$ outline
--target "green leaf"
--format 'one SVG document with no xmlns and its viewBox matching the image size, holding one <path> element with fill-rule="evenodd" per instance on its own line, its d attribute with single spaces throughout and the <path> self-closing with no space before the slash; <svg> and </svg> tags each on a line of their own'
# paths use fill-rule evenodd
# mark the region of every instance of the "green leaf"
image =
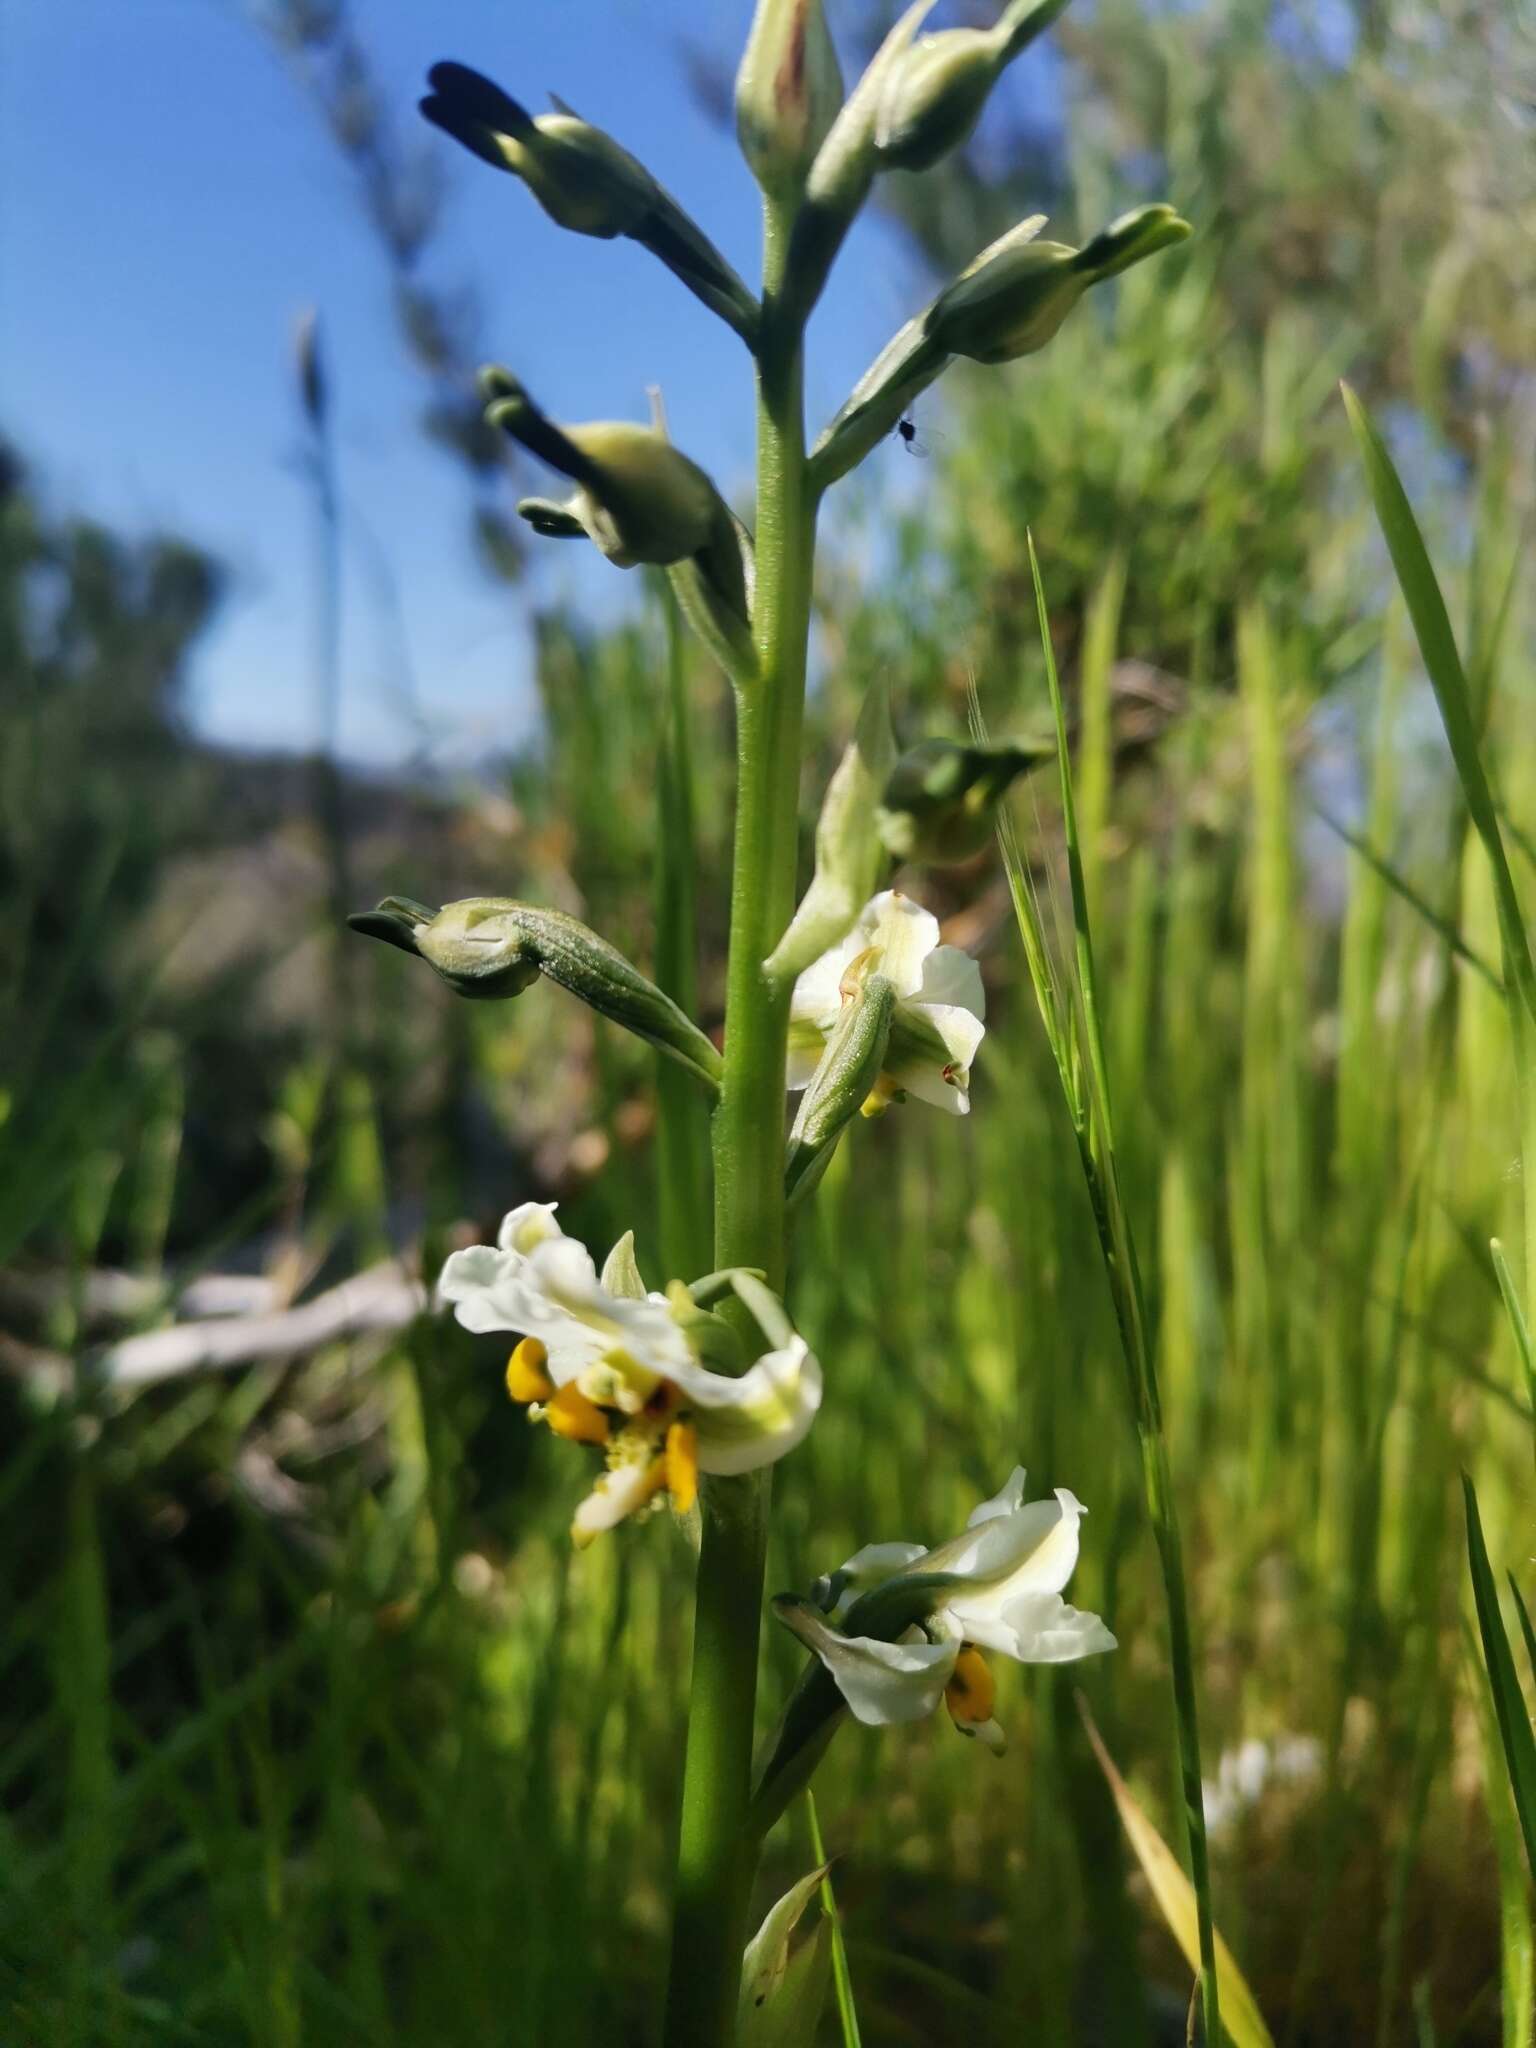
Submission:
<svg viewBox="0 0 1536 2048">
<path fill-rule="evenodd" d="M 828 1864 L 819 1865 L 800 1879 L 770 1909 L 758 1931 L 745 1949 L 736 2030 L 736 2048 L 807 2048 L 813 2042 L 825 1997 L 831 1967 L 830 1924 L 822 1917 L 812 1934 L 792 1950 L 790 1937 L 827 1874 Z"/>
<path fill-rule="evenodd" d="M 1081 1693 L 1077 1701 L 1090 1744 L 1108 1784 L 1128 1838 L 1166 1922 L 1191 1968 L 1197 1972 L 1201 1965 L 1195 1892 L 1177 1859 L 1130 1792 L 1109 1755 Z M 1221 1995 L 1221 2025 L 1235 2048 L 1274 2048 L 1273 2038 L 1263 2019 L 1255 1999 L 1219 1930 L 1215 1936 Z"/>
<path fill-rule="evenodd" d="M 1463 1474 L 1469 1560 L 1476 1611 L 1505 1763 L 1531 1869 L 1536 1874 L 1536 1739 L 1517 1674 L 1499 1605 L 1497 1589 L 1488 1556 L 1472 1479 Z"/>
<path fill-rule="evenodd" d="M 1484 844 L 1492 867 L 1502 941 L 1506 955 L 1506 982 L 1518 990 L 1532 1019 L 1536 1021 L 1536 972 L 1503 843 L 1492 793 L 1480 758 L 1473 701 L 1440 588 L 1410 504 L 1392 460 L 1368 413 L 1348 385 L 1342 386 L 1343 399 L 1358 446 L 1377 516 L 1435 694 L 1470 816 Z"/>
<path fill-rule="evenodd" d="M 1523 1368 L 1532 1409 L 1536 1412 L 1536 1356 L 1529 1327 L 1500 1241 L 1494 1238 L 1490 1243 L 1490 1253 Z"/>
</svg>

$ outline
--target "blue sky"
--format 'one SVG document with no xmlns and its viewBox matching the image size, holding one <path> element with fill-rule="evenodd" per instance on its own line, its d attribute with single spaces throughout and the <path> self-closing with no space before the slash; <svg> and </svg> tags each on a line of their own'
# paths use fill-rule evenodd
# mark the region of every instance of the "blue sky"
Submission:
<svg viewBox="0 0 1536 2048">
<path fill-rule="evenodd" d="M 0 418 L 57 510 L 82 509 L 130 533 L 168 528 L 206 545 L 230 567 L 231 592 L 195 666 L 193 713 L 203 730 L 234 743 L 308 745 L 315 734 L 309 662 L 309 507 L 300 479 L 290 337 L 301 307 L 319 307 L 331 366 L 349 527 L 342 736 L 348 755 L 385 765 L 414 744 L 396 694 L 406 673 L 426 710 L 438 759 L 458 766 L 528 730 L 528 604 L 569 590 L 600 609 L 639 599 L 628 579 L 571 545 L 542 549 L 532 586 L 512 596 L 488 584 L 468 549 L 464 478 L 415 428 L 425 391 L 394 329 L 387 269 L 367 229 L 345 164 L 240 0 L 0 0 Z M 674 439 L 732 489 L 751 466 L 750 389 L 741 345 L 641 249 L 562 234 L 516 184 L 421 127 L 448 174 L 447 223 L 433 274 L 477 286 L 490 353 L 514 366 L 556 417 L 644 417 L 646 385 L 663 386 Z M 501 0 L 353 0 L 353 18 L 403 116 L 413 105 L 429 62 L 450 54 L 487 71 L 537 110 L 554 90 L 635 150 L 749 278 L 758 267 L 756 194 L 733 143 L 691 101 L 677 49 L 687 39 L 733 62 L 751 11 L 746 0 L 575 0 L 534 6 Z M 876 219 L 860 225 L 813 330 L 809 390 L 812 421 L 831 409 L 923 290 L 897 239 Z M 1014 69 L 1004 91 L 1037 91 L 1039 52 Z"/>
</svg>

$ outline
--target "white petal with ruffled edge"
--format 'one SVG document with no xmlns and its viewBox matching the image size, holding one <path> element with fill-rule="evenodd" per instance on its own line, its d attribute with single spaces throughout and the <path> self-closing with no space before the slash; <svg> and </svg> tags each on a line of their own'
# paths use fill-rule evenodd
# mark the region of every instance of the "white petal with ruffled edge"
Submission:
<svg viewBox="0 0 1536 2048">
<path fill-rule="evenodd" d="M 783 1457 L 805 1437 L 820 1407 L 823 1385 L 820 1364 L 802 1339 L 795 1336 L 786 1347 L 766 1353 L 737 1378 L 716 1374 L 694 1363 L 670 1376 L 684 1398 L 698 1432 L 699 1470 L 716 1475 L 735 1475 L 756 1469 Z"/>
<path fill-rule="evenodd" d="M 823 1662 L 856 1719 L 869 1726 L 890 1725 L 920 1720 L 936 1709 L 952 1673 L 959 1649 L 958 1642 L 884 1642 L 873 1638 L 844 1636 L 807 1606 L 798 1604 L 780 1610 L 781 1619 Z"/>
</svg>

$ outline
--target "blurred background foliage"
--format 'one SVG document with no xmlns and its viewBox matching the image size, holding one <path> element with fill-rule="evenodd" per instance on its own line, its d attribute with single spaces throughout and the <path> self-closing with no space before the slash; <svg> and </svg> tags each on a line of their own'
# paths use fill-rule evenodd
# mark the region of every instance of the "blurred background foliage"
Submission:
<svg viewBox="0 0 1536 2048">
<path fill-rule="evenodd" d="M 354 900 L 506 891 L 576 911 L 647 965 L 677 920 L 658 801 L 692 825 L 698 1014 L 718 1023 L 728 834 L 729 705 L 704 661 L 681 657 L 689 759 L 679 760 L 667 681 L 676 652 L 658 591 L 611 629 L 537 611 L 538 739 L 467 786 L 214 751 L 186 724 L 184 682 L 222 577 L 187 539 L 127 542 L 56 509 L 18 455 L 0 468 L 0 877 L 0 1504 L 0 1993 L 16 2043 L 645 2041 L 656 2004 L 687 1662 L 688 1553 L 662 1523 L 569 1554 L 570 1463 L 501 1400 L 498 1346 L 412 1312 L 405 1284 L 520 1199 L 551 1198 L 599 1250 L 636 1219 L 650 1278 L 661 1280 L 652 1061 L 541 985 L 513 1007 L 460 1005 L 383 949 L 342 951 L 330 922 L 340 861 Z M 1485 1243 L 1519 1231 L 1511 1084 L 1497 997 L 1463 955 L 1497 956 L 1492 908 L 1355 475 L 1334 382 L 1346 370 L 1388 424 L 1446 573 L 1510 831 L 1536 844 L 1530 610 L 1536 47 L 1523 5 L 1095 0 L 1059 27 L 1069 122 L 990 123 L 942 174 L 880 188 L 935 279 L 1037 204 L 1069 235 L 1146 193 L 1189 212 L 1197 240 L 1079 310 L 1055 346 L 1017 372 L 957 378 L 920 414 L 921 462 L 895 449 L 829 503 L 806 817 L 870 681 L 890 683 L 903 738 L 961 730 L 973 678 L 994 732 L 1038 730 L 1045 706 L 1023 543 L 1035 531 L 1076 716 L 1080 790 L 1137 1219 L 1149 1259 L 1202 1650 L 1219 1917 L 1283 2043 L 1530 2042 L 1531 1905 L 1467 1644 L 1456 1474 L 1474 1470 L 1498 1558 L 1527 1570 L 1531 1443 Z M 900 1112 L 844 1148 L 805 1228 L 793 1306 L 829 1370 L 825 1418 L 779 1476 L 774 1583 L 799 1586 L 869 1537 L 941 1537 L 1017 1458 L 1093 1507 L 1076 1597 L 1106 1613 L 1125 1647 L 1084 1679 L 1112 1751 L 1176 1840 L 1157 1603 L 1094 1245 L 992 857 L 913 886 L 983 958 L 993 1009 L 969 1124 Z M 866 2041 L 1180 2042 L 1188 1979 L 1127 1863 L 1063 1683 L 1035 1671 L 1003 1683 L 1013 1749 L 1000 1767 L 939 1727 L 841 1735 L 821 1783 Z M 427 385 L 424 425 L 463 458 L 472 529 L 494 574 L 526 578 L 499 466 L 468 404 L 473 295 L 435 297 L 418 279 L 438 218 L 370 81 L 365 16 L 286 0 L 266 18 L 353 167 Z M 267 1319 L 222 1372 L 166 1366 L 165 1332 Z M 282 1314 L 360 1274 L 382 1306 L 296 1340 Z M 1017 805 L 1042 890 L 1054 888 L 1057 830 L 1042 780 Z M 767 1872 L 786 1881 L 811 1859 L 794 1816 Z M 773 1643 L 765 1713 L 796 1665 Z M 1378 864 L 1350 855 L 1328 819 L 1366 837 Z"/>
</svg>

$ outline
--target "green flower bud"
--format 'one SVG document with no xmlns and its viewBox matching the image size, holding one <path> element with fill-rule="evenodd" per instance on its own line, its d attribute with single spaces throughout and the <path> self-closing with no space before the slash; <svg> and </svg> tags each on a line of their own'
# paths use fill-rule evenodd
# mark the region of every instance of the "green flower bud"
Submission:
<svg viewBox="0 0 1536 2048">
<path fill-rule="evenodd" d="M 1026 221 L 990 246 L 935 300 L 924 319 L 925 332 L 937 348 L 989 364 L 1010 361 L 1042 348 L 1088 288 L 1189 235 L 1190 227 L 1169 205 L 1152 205 L 1126 213 L 1081 249 L 1036 239 L 1038 220 Z"/>
<path fill-rule="evenodd" d="M 428 75 L 433 91 L 419 103 L 424 116 L 485 162 L 521 177 L 545 211 L 563 228 L 601 238 L 627 237 L 650 249 L 699 297 L 754 346 L 759 308 L 752 293 L 692 219 L 633 156 L 608 135 L 559 102 L 555 113 L 534 119 L 511 96 L 469 67 L 448 61 L 434 65 Z"/>
<path fill-rule="evenodd" d="M 792 1206 L 805 1198 L 824 1174 L 844 1127 L 865 1107 L 883 1071 L 896 1013 L 895 987 L 885 975 L 871 971 L 862 976 L 856 993 L 847 1000 L 804 1097 L 790 1135 L 786 1168 L 786 1194 Z"/>
<path fill-rule="evenodd" d="M 713 1090 L 718 1087 L 721 1064 L 719 1052 L 684 1012 L 605 940 L 569 915 L 503 898 L 468 898 L 435 910 L 406 898 L 385 898 L 374 911 L 349 917 L 350 928 L 423 958 L 458 994 L 475 999 L 511 999 L 543 974 L 600 1013 L 681 1061 Z"/>
<path fill-rule="evenodd" d="M 765 966 L 770 978 L 790 980 L 845 935 L 875 890 L 883 863 L 876 816 L 880 797 L 896 757 L 885 688 L 877 683 L 868 691 L 854 736 L 828 784 L 816 830 L 815 866 L 812 881 L 791 922 Z"/>
<path fill-rule="evenodd" d="M 982 850 L 992 834 L 997 803 L 1015 779 L 1054 754 L 1054 743 L 1046 741 L 990 746 L 966 745 L 942 739 L 929 739 L 904 752 L 886 784 L 876 823 L 885 849 L 897 860 L 940 865 L 966 861 Z"/>
<path fill-rule="evenodd" d="M 808 315 L 820 293 L 841 242 L 867 196 L 878 167 L 876 132 L 884 92 L 893 70 L 910 45 L 935 0 L 915 0 L 889 32 L 834 121 L 813 161 L 793 230 L 784 290 L 785 308 L 801 321 Z"/>
<path fill-rule="evenodd" d="M 1002 69 L 1060 15 L 1068 0 L 1014 0 L 992 30 L 954 29 L 918 38 L 892 67 L 881 96 L 874 142 L 882 165 L 915 171 L 927 169 L 969 136 Z"/>
<path fill-rule="evenodd" d="M 717 635 L 750 650 L 747 553 L 742 532 L 707 474 L 674 446 L 658 428 L 620 421 L 558 426 L 546 417 L 514 376 L 493 366 L 480 373 L 489 420 L 578 486 L 565 505 L 541 498 L 524 499 L 518 509 L 538 533 L 562 537 L 584 532 L 619 567 L 692 565 L 689 583 L 695 604 L 707 610 Z"/>
<path fill-rule="evenodd" d="M 758 182 L 767 192 L 797 192 L 843 101 L 842 77 L 820 0 L 760 0 L 736 79 L 736 117 L 741 149 Z"/>
</svg>

